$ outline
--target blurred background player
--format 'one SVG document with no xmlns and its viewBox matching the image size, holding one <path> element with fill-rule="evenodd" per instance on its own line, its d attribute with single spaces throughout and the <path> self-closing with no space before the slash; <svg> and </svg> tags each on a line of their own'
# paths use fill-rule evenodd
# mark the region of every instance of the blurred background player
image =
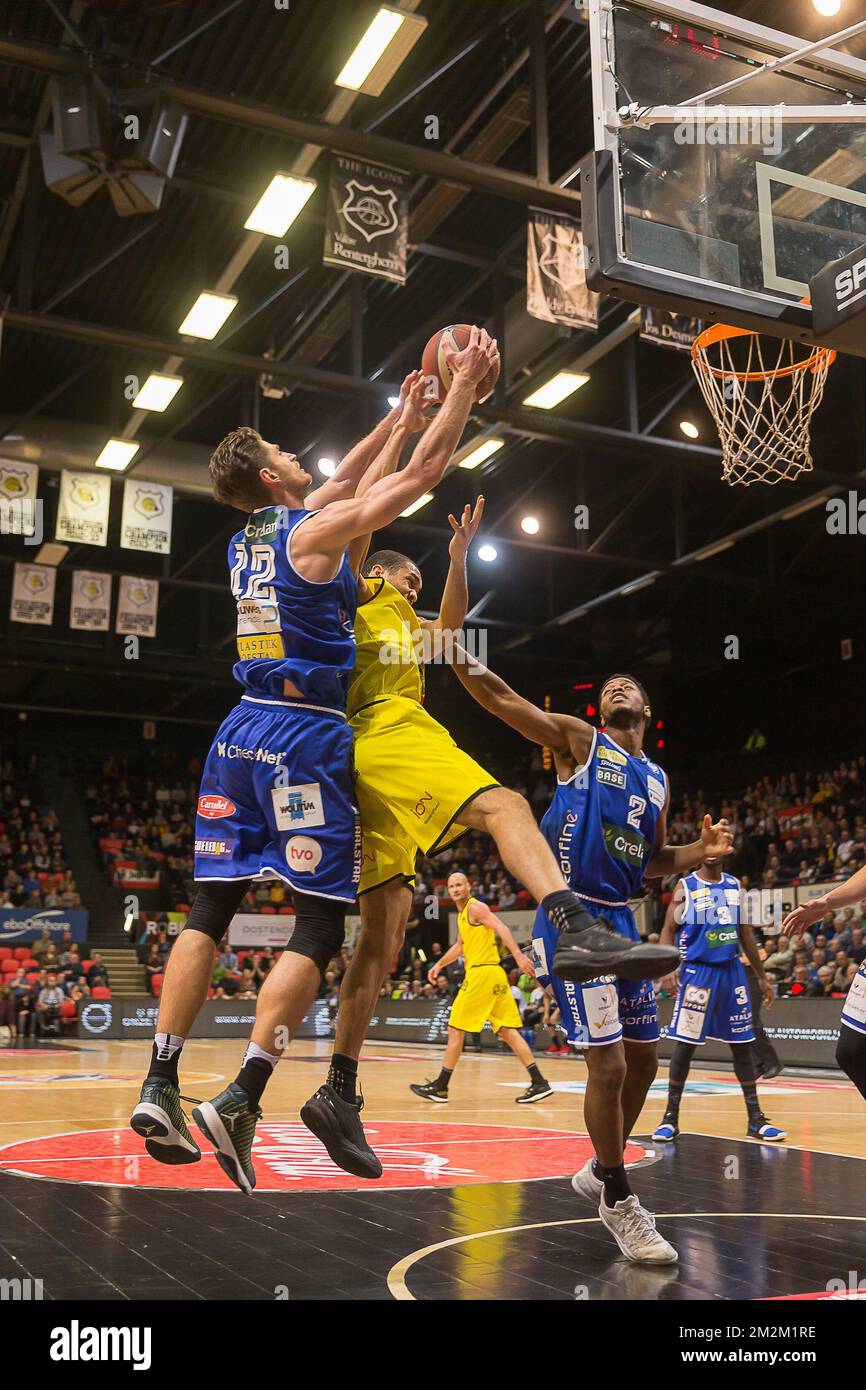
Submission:
<svg viewBox="0 0 866 1390">
<path fill-rule="evenodd" d="M 847 992 L 842 1010 L 840 1034 L 835 1059 L 866 1100 L 866 959 L 860 964 Z M 786 936 L 796 935 L 829 913 L 854 905 L 866 896 L 866 867 L 862 867 L 844 883 L 833 887 L 829 891 L 794 909 L 783 921 L 781 931 Z"/>
<path fill-rule="evenodd" d="M 639 939 L 628 899 L 640 893 L 644 878 L 687 872 L 709 854 L 729 854 L 732 840 L 724 820 L 715 825 L 705 816 L 699 841 L 679 847 L 666 844 L 669 788 L 665 772 L 642 753 L 643 736 L 651 715 L 648 696 L 639 682 L 624 673 L 611 676 L 602 684 L 599 701 L 602 728 L 597 730 L 580 718 L 542 711 L 470 657 L 452 667 L 466 689 L 477 702 L 527 738 L 552 750 L 558 779 L 553 799 L 540 825 L 558 859 L 565 878 L 581 900 L 627 939 Z M 599 1215 L 627 1257 L 639 1263 L 671 1263 L 678 1258 L 675 1250 L 656 1230 L 654 1219 L 632 1193 L 622 1155 L 657 1070 L 658 1015 L 651 980 L 618 980 L 599 970 L 597 977 L 578 982 L 570 952 L 540 906 L 537 911 L 532 944 L 539 963 L 537 978 L 552 985 L 570 1041 L 585 1042 L 588 1073 L 584 1116 L 596 1154 L 572 1180 L 576 1193 L 599 1203 Z"/>
<path fill-rule="evenodd" d="M 774 996 L 750 926 L 741 920 L 741 881 L 723 870 L 719 859 L 706 856 L 692 873 L 680 879 L 671 898 L 660 939 L 678 942 L 683 962 L 678 973 L 662 983 L 677 999 L 668 1036 L 676 1042 L 669 1066 L 668 1100 L 663 1120 L 653 1133 L 654 1141 L 671 1143 L 679 1133 L 679 1108 L 695 1049 L 710 1039 L 730 1044 L 735 1074 L 741 1086 L 748 1113 L 748 1136 L 768 1142 L 784 1141 L 786 1132 L 770 1123 L 762 1112 L 757 1093 L 757 1063 L 750 997 L 746 972 L 740 958 L 741 948 L 749 960 L 767 1008 L 772 1006 Z"/>
<path fill-rule="evenodd" d="M 428 973 L 428 978 L 434 985 L 441 970 L 462 955 L 465 963 L 465 977 L 452 1006 L 448 1026 L 448 1040 L 441 1070 L 436 1079 L 424 1084 L 411 1084 L 411 1092 L 432 1102 L 447 1103 L 449 1082 L 462 1053 L 466 1033 L 479 1032 L 487 1021 L 527 1069 L 530 1080 L 529 1088 L 516 1098 L 517 1103 L 527 1104 L 549 1098 L 555 1093 L 534 1062 L 531 1050 L 520 1032 L 521 1016 L 500 958 L 496 938 L 501 940 L 521 970 L 535 976 L 534 962 L 520 950 L 510 931 L 488 906 L 472 896 L 468 876 L 458 871 L 448 877 L 448 892 L 459 912 L 457 939 Z"/>
</svg>

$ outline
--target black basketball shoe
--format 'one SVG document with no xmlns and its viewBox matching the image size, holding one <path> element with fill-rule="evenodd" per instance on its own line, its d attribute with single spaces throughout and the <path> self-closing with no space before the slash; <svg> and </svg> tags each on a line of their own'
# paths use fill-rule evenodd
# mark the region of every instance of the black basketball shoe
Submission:
<svg viewBox="0 0 866 1390">
<path fill-rule="evenodd" d="M 332 1085 L 325 1082 L 300 1110 L 300 1118 L 313 1135 L 323 1144 L 333 1162 L 343 1170 L 357 1177 L 376 1179 L 382 1176 L 382 1164 L 367 1142 L 360 1116 L 363 1105 L 363 1096 L 353 1103 L 343 1099 Z"/>
<path fill-rule="evenodd" d="M 162 1163 L 170 1165 L 187 1164 L 201 1160 L 201 1151 L 189 1131 L 181 1105 L 181 1098 L 178 1088 L 173 1082 L 161 1077 L 146 1078 L 141 1089 L 140 1098 L 130 1119 L 130 1128 L 145 1140 L 145 1148 L 149 1156 Z"/>
<path fill-rule="evenodd" d="M 240 1190 L 250 1196 L 257 1183 L 251 1159 L 251 1152 L 256 1124 L 262 1113 L 260 1107 L 251 1107 L 249 1095 L 239 1084 L 232 1082 L 226 1089 L 212 1100 L 203 1102 L 192 1110 L 193 1119 L 214 1147 L 219 1165 Z"/>
<path fill-rule="evenodd" d="M 553 972 L 562 979 L 583 982 L 605 975 L 613 975 L 625 979 L 655 979 L 670 973 L 679 967 L 682 959 L 678 948 L 631 939 L 613 930 L 604 918 L 600 916 L 591 927 L 575 931 L 567 928 L 560 933 L 552 964 Z"/>
</svg>

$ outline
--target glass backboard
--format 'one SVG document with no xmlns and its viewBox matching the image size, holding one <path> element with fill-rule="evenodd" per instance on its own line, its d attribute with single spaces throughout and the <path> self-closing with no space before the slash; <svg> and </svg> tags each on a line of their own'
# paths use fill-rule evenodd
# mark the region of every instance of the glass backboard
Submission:
<svg viewBox="0 0 866 1390">
<path fill-rule="evenodd" d="M 588 277 L 592 288 L 638 302 L 812 342 L 812 312 L 802 301 L 809 296 L 811 279 L 829 264 L 866 245 L 866 63 L 838 49 L 821 50 L 777 71 L 760 70 L 811 43 L 696 4 L 590 1 L 596 151 L 581 170 L 581 184 Z M 748 74 L 750 79 L 716 97 L 700 98 Z"/>
</svg>

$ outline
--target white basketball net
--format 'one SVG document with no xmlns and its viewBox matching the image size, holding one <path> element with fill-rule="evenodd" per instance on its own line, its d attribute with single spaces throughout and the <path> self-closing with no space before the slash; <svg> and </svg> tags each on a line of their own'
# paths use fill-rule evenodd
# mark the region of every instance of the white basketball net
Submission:
<svg viewBox="0 0 866 1390">
<path fill-rule="evenodd" d="M 812 418 L 823 397 L 828 371 L 836 354 L 828 349 L 811 347 L 788 340 L 762 339 L 759 334 L 716 326 L 701 334 L 692 348 L 692 363 L 699 385 L 719 431 L 723 455 L 723 479 L 730 484 L 777 483 L 813 469 L 810 432 Z"/>
</svg>

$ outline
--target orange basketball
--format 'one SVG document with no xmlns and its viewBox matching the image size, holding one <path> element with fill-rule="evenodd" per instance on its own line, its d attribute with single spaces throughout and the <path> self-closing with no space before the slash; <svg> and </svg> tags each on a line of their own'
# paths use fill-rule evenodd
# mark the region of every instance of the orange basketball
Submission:
<svg viewBox="0 0 866 1390">
<path fill-rule="evenodd" d="M 445 357 L 446 352 L 459 352 L 468 345 L 472 324 L 456 324 L 441 329 L 429 339 L 423 351 L 421 369 L 428 382 L 428 398 L 440 403 L 444 401 L 452 382 L 452 374 Z M 485 377 L 476 389 L 476 401 L 482 401 L 490 394 L 495 383 L 490 377 Z"/>
</svg>

